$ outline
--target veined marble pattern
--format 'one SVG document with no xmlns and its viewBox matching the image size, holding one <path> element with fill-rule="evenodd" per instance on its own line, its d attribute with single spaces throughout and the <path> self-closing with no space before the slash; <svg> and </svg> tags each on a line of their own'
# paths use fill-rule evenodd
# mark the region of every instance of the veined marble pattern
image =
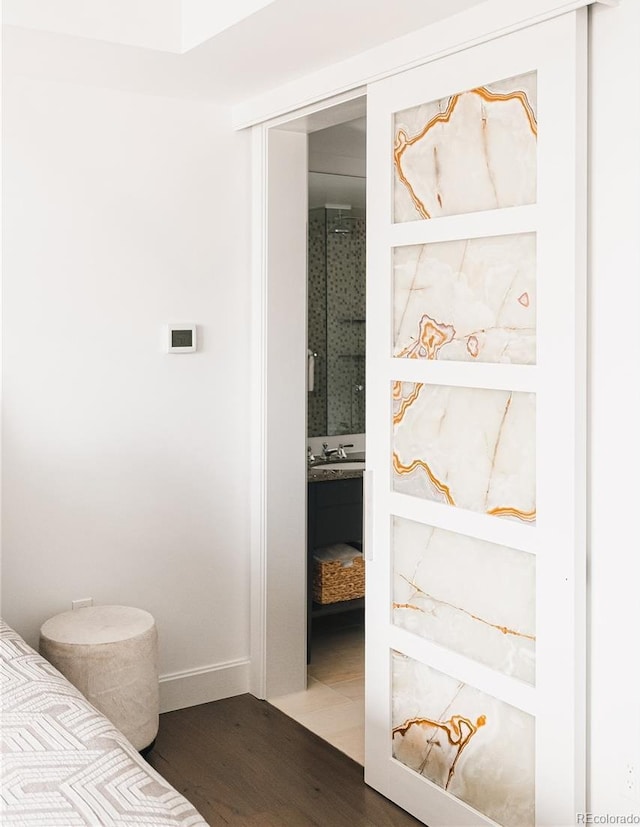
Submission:
<svg viewBox="0 0 640 827">
<path fill-rule="evenodd" d="M 535 521 L 536 510 L 535 487 L 535 394 L 529 393 L 400 382 L 391 384 L 393 420 L 393 490 L 496 516 L 512 518 L 531 523 Z"/>
<path fill-rule="evenodd" d="M 485 664 L 502 672 L 533 684 L 535 680 L 535 557 L 531 554 L 394 516 L 392 538 L 393 560 L 393 618 L 396 625 Z"/>
<path fill-rule="evenodd" d="M 534 781 L 534 720 L 532 716 L 471 686 L 462 683 L 415 660 L 394 652 L 392 657 L 393 691 L 392 735 L 394 758 L 505 827 L 528 827 L 535 824 Z"/>
<path fill-rule="evenodd" d="M 396 113 L 394 153 L 395 178 L 394 221 L 400 222 L 536 203 L 537 95 L 536 73 L 532 72 L 466 91 Z"/>
<path fill-rule="evenodd" d="M 502 363 L 534 364 L 536 360 L 536 237 L 533 233 L 403 246 L 394 250 L 394 346 L 393 355 L 397 357 Z"/>
</svg>

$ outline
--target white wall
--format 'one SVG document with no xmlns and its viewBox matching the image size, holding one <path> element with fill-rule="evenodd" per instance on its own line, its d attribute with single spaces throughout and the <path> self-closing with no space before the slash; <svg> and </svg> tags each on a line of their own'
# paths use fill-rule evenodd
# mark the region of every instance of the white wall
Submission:
<svg viewBox="0 0 640 827">
<path fill-rule="evenodd" d="M 4 399 L 2 611 L 7 621 L 36 645 L 39 626 L 48 616 L 70 609 L 72 599 L 90 596 L 97 603 L 120 603 L 143 607 L 154 614 L 159 629 L 161 670 L 163 709 L 245 691 L 248 679 L 249 631 L 248 441 L 249 299 L 249 144 L 247 134 L 232 132 L 229 111 L 206 104 L 17 77 L 4 65 Z M 161 352 L 162 324 L 170 319 L 200 324 L 200 349 L 196 354 L 175 356 Z"/>
<path fill-rule="evenodd" d="M 637 148 L 640 131 L 640 90 L 637 79 L 640 75 L 640 3 L 625 0 L 616 8 L 594 7 L 591 19 L 591 103 L 590 390 L 590 702 L 590 809 L 595 813 L 640 814 L 640 681 L 638 589 L 640 582 L 640 544 L 637 525 L 640 455 L 640 370 L 640 338 L 636 330 L 640 303 L 640 155 Z"/>
</svg>

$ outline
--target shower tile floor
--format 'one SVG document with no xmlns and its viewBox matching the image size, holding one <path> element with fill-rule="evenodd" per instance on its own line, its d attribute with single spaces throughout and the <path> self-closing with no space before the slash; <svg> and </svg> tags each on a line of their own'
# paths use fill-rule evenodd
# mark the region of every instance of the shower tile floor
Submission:
<svg viewBox="0 0 640 827">
<path fill-rule="evenodd" d="M 324 623 L 315 622 L 311 651 L 311 661 L 307 669 L 308 683 L 305 691 L 269 699 L 270 703 L 359 763 L 364 765 L 364 627 L 362 622 L 350 622 L 346 615 L 347 620 Z"/>
</svg>

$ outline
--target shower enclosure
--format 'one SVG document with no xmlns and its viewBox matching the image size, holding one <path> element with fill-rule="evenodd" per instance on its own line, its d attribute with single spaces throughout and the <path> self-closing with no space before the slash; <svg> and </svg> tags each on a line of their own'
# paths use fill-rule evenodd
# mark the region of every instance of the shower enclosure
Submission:
<svg viewBox="0 0 640 827">
<path fill-rule="evenodd" d="M 365 287 L 366 265 L 366 223 L 364 210 L 343 204 L 310 209 L 308 227 L 308 346 L 313 362 L 312 390 L 308 392 L 308 436 L 318 436 L 363 433 L 365 429 Z"/>
</svg>

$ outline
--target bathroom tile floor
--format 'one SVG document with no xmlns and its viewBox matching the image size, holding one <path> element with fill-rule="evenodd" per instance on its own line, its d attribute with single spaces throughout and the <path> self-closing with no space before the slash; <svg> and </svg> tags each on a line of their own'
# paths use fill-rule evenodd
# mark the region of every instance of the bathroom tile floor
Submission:
<svg viewBox="0 0 640 827">
<path fill-rule="evenodd" d="M 306 691 L 269 699 L 271 704 L 308 729 L 312 731 L 359 763 L 364 765 L 364 628 L 361 616 L 329 622 L 315 623 L 311 651 L 311 661 L 307 669 L 308 683 Z"/>
</svg>

